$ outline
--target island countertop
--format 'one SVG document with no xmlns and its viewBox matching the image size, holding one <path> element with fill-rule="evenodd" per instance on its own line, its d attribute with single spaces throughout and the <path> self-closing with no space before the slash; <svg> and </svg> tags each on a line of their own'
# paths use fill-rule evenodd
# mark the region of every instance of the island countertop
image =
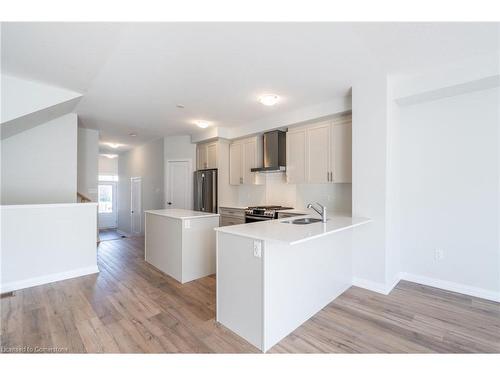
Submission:
<svg viewBox="0 0 500 375">
<path fill-rule="evenodd" d="M 288 218 L 236 225 L 215 228 L 216 231 L 240 236 L 244 237 L 270 241 L 278 241 L 293 245 L 334 233 L 362 225 L 371 222 L 371 219 L 366 218 L 343 216 L 332 216 L 328 218 L 327 223 L 320 222 L 302 225 L 292 224 L 291 221 L 297 218 Z M 312 215 L 300 216 L 302 217 L 317 217 Z"/>
<path fill-rule="evenodd" d="M 160 209 L 158 210 L 146 210 L 145 213 L 146 213 L 173 218 L 182 220 L 193 219 L 203 218 L 210 217 L 217 217 L 221 215 L 215 213 L 211 213 L 191 210 L 181 209 Z"/>
</svg>

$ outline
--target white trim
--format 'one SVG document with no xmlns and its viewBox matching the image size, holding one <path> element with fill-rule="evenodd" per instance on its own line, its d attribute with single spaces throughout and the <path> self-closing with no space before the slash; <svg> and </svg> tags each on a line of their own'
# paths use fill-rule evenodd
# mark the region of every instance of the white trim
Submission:
<svg viewBox="0 0 500 375">
<path fill-rule="evenodd" d="M 97 273 L 99 273 L 99 270 L 97 266 L 92 266 L 58 273 L 51 274 L 9 283 L 0 285 L 0 292 L 5 293 L 18 290 L 36 286 L 45 284 L 64 280 L 87 275 Z"/>
<path fill-rule="evenodd" d="M 386 295 L 389 294 L 392 289 L 392 287 L 387 287 L 386 284 L 369 280 L 356 277 L 352 277 L 352 282 L 353 286 L 359 287 L 365 289 L 378 293 Z"/>
<path fill-rule="evenodd" d="M 484 299 L 497 302 L 500 302 L 500 292 L 470 286 L 463 284 L 417 275 L 404 272 L 399 272 L 391 284 L 385 284 L 355 277 L 352 280 L 353 285 L 362 288 L 385 295 L 388 295 L 399 282 L 399 281 L 403 280 L 423 285 L 437 288 L 466 295 Z"/>
<path fill-rule="evenodd" d="M 186 209 L 191 209 L 194 207 L 193 194 L 193 175 L 194 171 L 193 166 L 193 158 L 175 158 L 173 159 L 166 159 L 164 167 L 164 207 L 168 208 L 167 202 L 169 201 L 169 192 L 170 194 L 169 185 L 169 171 L 168 173 L 169 162 L 187 162 L 189 171 L 188 172 L 189 175 L 188 180 L 188 187 L 189 191 L 188 206 Z"/>
<path fill-rule="evenodd" d="M 142 180 L 142 176 L 137 176 L 135 177 L 130 177 L 130 211 L 129 215 L 130 219 L 130 228 L 132 235 L 133 236 L 137 236 L 141 234 L 142 233 L 143 225 L 142 221 L 143 215 L 143 209 Z M 140 208 L 139 210 L 140 214 L 140 218 L 139 222 L 140 224 L 140 228 L 138 232 L 134 232 L 133 229 L 133 215 L 132 211 L 133 207 L 132 190 L 132 186 L 134 181 L 138 181 L 140 182 L 139 189 L 139 196 Z M 117 220 L 118 222 L 118 217 Z"/>
<path fill-rule="evenodd" d="M 467 295 L 485 299 L 497 302 L 500 302 L 500 291 L 489 290 L 475 287 L 453 282 L 417 275 L 402 272 L 400 275 L 400 279 L 420 284 Z"/>
</svg>

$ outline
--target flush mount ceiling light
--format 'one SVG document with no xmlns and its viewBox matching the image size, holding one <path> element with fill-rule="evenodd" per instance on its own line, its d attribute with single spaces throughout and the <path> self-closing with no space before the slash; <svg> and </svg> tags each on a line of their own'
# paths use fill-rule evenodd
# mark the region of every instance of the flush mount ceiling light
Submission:
<svg viewBox="0 0 500 375">
<path fill-rule="evenodd" d="M 134 137 L 138 136 L 137 135 L 136 133 L 129 133 L 129 136 Z"/>
<path fill-rule="evenodd" d="M 180 104 L 176 104 L 176 107 L 180 109 L 184 109 L 186 107 L 184 105 Z"/>
<path fill-rule="evenodd" d="M 197 120 L 193 122 L 199 127 L 204 129 L 208 127 L 211 124 L 207 121 L 203 120 Z"/>
<path fill-rule="evenodd" d="M 108 146 L 114 149 L 116 149 L 124 145 L 117 143 L 111 143 L 107 142 L 109 143 L 104 143 Z"/>
<path fill-rule="evenodd" d="M 116 154 L 101 154 L 101 156 L 108 157 L 106 158 L 112 159 L 118 157 L 118 155 Z"/>
<path fill-rule="evenodd" d="M 266 106 L 272 106 L 278 103 L 279 99 L 279 96 L 274 94 L 264 94 L 259 97 L 258 100 L 260 103 Z"/>
</svg>

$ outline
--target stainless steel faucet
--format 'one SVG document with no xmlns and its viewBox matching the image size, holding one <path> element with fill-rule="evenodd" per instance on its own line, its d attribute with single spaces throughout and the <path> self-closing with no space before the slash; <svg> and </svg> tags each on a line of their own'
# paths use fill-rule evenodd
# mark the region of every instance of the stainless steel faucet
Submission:
<svg viewBox="0 0 500 375">
<path fill-rule="evenodd" d="M 327 222 L 327 212 L 326 207 L 317 202 L 315 204 L 320 207 L 320 210 L 318 210 L 313 204 L 309 204 L 308 203 L 307 208 L 311 208 L 321 215 L 322 222 L 325 223 Z"/>
</svg>

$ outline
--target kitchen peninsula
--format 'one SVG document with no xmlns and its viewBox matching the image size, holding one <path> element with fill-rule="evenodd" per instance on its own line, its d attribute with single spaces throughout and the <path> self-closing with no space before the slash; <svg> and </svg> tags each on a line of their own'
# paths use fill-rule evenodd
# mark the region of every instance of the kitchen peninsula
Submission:
<svg viewBox="0 0 500 375">
<path fill-rule="evenodd" d="M 217 228 L 217 321 L 236 333 L 264 352 L 269 349 L 346 290 L 352 285 L 351 256 L 351 237 L 353 228 L 370 222 L 371 219 L 335 216 L 330 218 L 326 223 L 295 224 L 294 219 L 303 221 L 304 215 L 300 218 L 290 218 Z"/>
</svg>

